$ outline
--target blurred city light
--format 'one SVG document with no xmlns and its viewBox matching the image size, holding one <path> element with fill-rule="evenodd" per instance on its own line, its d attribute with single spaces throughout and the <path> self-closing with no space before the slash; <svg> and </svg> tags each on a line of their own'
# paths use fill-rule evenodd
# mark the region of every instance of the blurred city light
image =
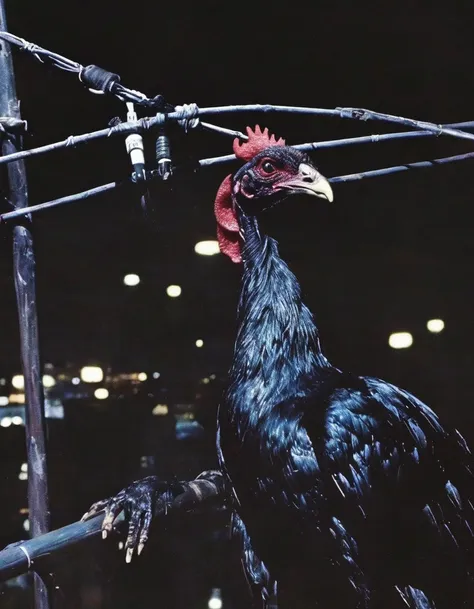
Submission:
<svg viewBox="0 0 474 609">
<path fill-rule="evenodd" d="M 80 378 L 76 377 L 74 377 L 71 382 L 73 383 L 71 384 L 78 385 L 80 382 Z"/>
<path fill-rule="evenodd" d="M 148 377 L 147 378 L 147 374 L 144 372 L 142 372 L 138 374 L 138 380 L 142 382 L 146 381 Z"/>
<path fill-rule="evenodd" d="M 9 417 L 2 417 L 4 418 L 0 419 L 0 426 L 5 428 L 9 427 L 12 423 L 12 419 Z"/>
<path fill-rule="evenodd" d="M 97 383 L 102 381 L 104 376 L 103 371 L 100 367 L 94 366 L 86 366 L 81 369 L 80 374 L 82 381 L 89 383 Z"/>
<path fill-rule="evenodd" d="M 17 415 L 13 416 L 11 420 L 13 425 L 17 425 L 15 426 L 21 425 L 23 424 L 23 420 L 21 416 L 20 416 Z"/>
<path fill-rule="evenodd" d="M 7 406 L 9 404 L 9 400 L 7 396 L 0 396 L 0 406 Z"/>
<path fill-rule="evenodd" d="M 26 462 L 22 463 L 20 471 L 23 472 L 27 472 L 28 468 L 28 466 Z"/>
<path fill-rule="evenodd" d="M 126 286 L 130 286 L 130 287 L 138 285 L 140 282 L 140 277 L 136 274 L 128 274 L 124 276 L 123 282 Z"/>
<path fill-rule="evenodd" d="M 30 530 L 30 523 L 29 519 L 25 519 L 23 523 L 23 529 L 27 532 L 31 531 Z"/>
<path fill-rule="evenodd" d="M 166 290 L 168 296 L 173 298 L 178 297 L 181 295 L 182 290 L 180 286 L 178 285 L 169 285 Z"/>
<path fill-rule="evenodd" d="M 56 381 L 53 376 L 46 374 L 42 377 L 43 385 L 46 388 L 50 388 L 56 385 Z"/>
<path fill-rule="evenodd" d="M 168 414 L 169 410 L 167 405 L 165 404 L 158 404 L 152 409 L 152 414 L 158 416 L 163 416 Z"/>
<path fill-rule="evenodd" d="M 196 244 L 194 249 L 197 254 L 207 256 L 211 256 L 220 253 L 219 245 L 217 240 L 205 240 L 197 243 Z"/>
<path fill-rule="evenodd" d="M 94 393 L 95 398 L 101 400 L 107 399 L 109 395 L 109 391 L 105 388 L 97 388 Z"/>
<path fill-rule="evenodd" d="M 427 323 L 427 328 L 429 332 L 434 333 L 439 333 L 443 331 L 445 327 L 445 322 L 441 319 L 430 319 Z"/>
<path fill-rule="evenodd" d="M 222 609 L 222 603 L 221 590 L 218 588 L 213 588 L 209 599 L 208 604 L 209 609 Z"/>
<path fill-rule="evenodd" d="M 14 375 L 12 379 L 12 385 L 15 389 L 19 390 L 23 390 L 24 388 L 24 379 L 23 375 Z"/>
<path fill-rule="evenodd" d="M 6 384 L 6 379 L 4 378 L 0 378 L 0 386 L 5 386 Z"/>
<path fill-rule="evenodd" d="M 154 372 L 153 374 L 153 378 L 156 379 L 160 378 L 160 373 L 158 372 Z"/>
<path fill-rule="evenodd" d="M 201 339 L 197 339 L 195 343 L 196 347 L 200 348 L 203 347 L 204 343 L 205 342 Z"/>
<path fill-rule="evenodd" d="M 20 472 L 18 476 L 18 479 L 24 481 L 26 481 L 28 478 L 28 476 L 27 472 Z"/>
<path fill-rule="evenodd" d="M 25 404 L 25 394 L 23 393 L 18 393 L 14 394 L 10 394 L 9 398 L 8 399 L 10 404 Z"/>
<path fill-rule="evenodd" d="M 411 333 L 407 332 L 398 332 L 392 333 L 389 337 L 389 345 L 394 349 L 402 349 L 411 347 L 413 343 L 413 338 Z"/>
</svg>

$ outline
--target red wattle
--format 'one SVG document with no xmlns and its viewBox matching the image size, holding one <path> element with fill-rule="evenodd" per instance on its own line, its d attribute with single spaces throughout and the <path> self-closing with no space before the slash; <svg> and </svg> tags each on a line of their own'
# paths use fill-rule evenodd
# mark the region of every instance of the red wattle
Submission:
<svg viewBox="0 0 474 609">
<path fill-rule="evenodd" d="M 239 233 L 231 232 L 221 228 L 218 224 L 217 229 L 217 236 L 220 249 L 222 253 L 226 255 L 235 263 L 241 263 L 242 261 L 239 237 Z"/>
<path fill-rule="evenodd" d="M 229 231 L 238 232 L 239 230 L 239 224 L 235 212 L 233 208 L 231 186 L 232 188 L 232 175 L 228 175 L 221 184 L 217 193 L 215 201 L 215 214 L 218 224 Z"/>
<path fill-rule="evenodd" d="M 219 245 L 221 252 L 229 256 L 233 262 L 237 263 L 241 262 L 241 256 L 239 238 L 239 226 L 237 218 L 232 202 L 232 176 L 228 175 L 224 180 L 220 186 L 216 196 L 214 209 L 217 222 L 217 233 Z"/>
</svg>

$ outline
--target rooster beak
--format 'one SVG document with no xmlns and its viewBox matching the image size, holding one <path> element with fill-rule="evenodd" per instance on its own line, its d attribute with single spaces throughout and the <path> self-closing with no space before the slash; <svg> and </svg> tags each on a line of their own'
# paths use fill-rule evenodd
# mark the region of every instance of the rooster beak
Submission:
<svg viewBox="0 0 474 609">
<path fill-rule="evenodd" d="M 310 194 L 328 200 L 329 202 L 333 202 L 334 198 L 333 192 L 329 182 L 313 167 L 306 163 L 300 163 L 298 170 L 298 175 L 294 178 L 279 184 L 277 187 L 294 192 Z"/>
</svg>

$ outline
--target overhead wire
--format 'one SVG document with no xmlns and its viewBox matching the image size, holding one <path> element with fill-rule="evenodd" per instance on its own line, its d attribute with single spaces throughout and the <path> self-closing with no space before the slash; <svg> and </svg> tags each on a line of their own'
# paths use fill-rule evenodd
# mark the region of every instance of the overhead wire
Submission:
<svg viewBox="0 0 474 609">
<path fill-rule="evenodd" d="M 120 82 L 120 76 L 94 65 L 86 66 L 8 32 L 0 31 L 0 38 L 31 54 L 42 63 L 49 62 L 59 69 L 76 74 L 78 78 L 92 93 L 111 94 L 123 101 L 159 110 L 155 116 L 124 122 L 93 132 L 69 137 L 61 141 L 0 157 L 0 165 L 93 141 L 94 140 L 119 134 L 126 135 L 147 131 L 155 128 L 162 129 L 168 122 L 176 122 L 186 131 L 198 128 L 231 137 L 246 140 L 247 136 L 240 131 L 218 126 L 200 119 L 206 116 L 218 116 L 237 113 L 282 113 L 312 116 L 325 116 L 362 121 L 381 121 L 405 126 L 415 130 L 297 144 L 293 147 L 307 151 L 312 151 L 336 147 L 433 136 L 445 136 L 474 141 L 474 134 L 463 129 L 474 129 L 474 120 L 443 125 L 354 107 L 320 108 L 264 104 L 242 104 L 199 108 L 195 103 L 173 106 L 167 103 L 161 95 L 150 98 L 142 92 L 124 87 Z M 474 158 L 474 152 L 422 161 L 334 177 L 329 180 L 336 183 L 353 181 Z M 95 195 L 113 190 L 123 184 L 133 182 L 129 179 L 121 182 L 113 182 L 78 193 L 6 213 L 0 215 L 0 221 L 6 221 L 24 215 L 71 202 L 85 199 Z M 194 165 L 201 168 L 235 161 L 235 155 L 229 154 L 196 160 Z M 0 135 L 8 138 L 8 130 L 4 128 Z M 156 172 L 147 172 L 150 178 L 156 177 Z M 4 120 L 0 117 L 0 124 L 9 124 Z"/>
</svg>

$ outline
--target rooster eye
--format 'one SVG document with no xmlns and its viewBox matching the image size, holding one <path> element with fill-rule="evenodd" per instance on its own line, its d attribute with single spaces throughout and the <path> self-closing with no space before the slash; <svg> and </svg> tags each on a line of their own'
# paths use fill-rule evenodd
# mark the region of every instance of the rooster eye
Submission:
<svg viewBox="0 0 474 609">
<path fill-rule="evenodd" d="M 264 172 L 268 174 L 275 172 L 275 167 L 269 160 L 263 162 L 261 167 L 263 171 Z"/>
</svg>

